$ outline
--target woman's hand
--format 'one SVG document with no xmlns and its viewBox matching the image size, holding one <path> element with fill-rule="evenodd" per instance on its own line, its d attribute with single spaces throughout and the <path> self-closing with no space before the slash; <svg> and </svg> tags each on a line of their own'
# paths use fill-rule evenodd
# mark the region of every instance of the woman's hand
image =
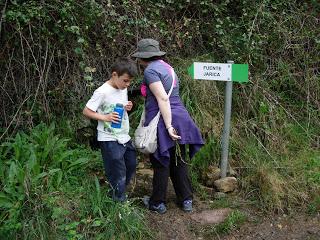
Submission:
<svg viewBox="0 0 320 240">
<path fill-rule="evenodd" d="M 125 104 L 125 110 L 127 111 L 131 111 L 133 106 L 133 103 L 130 101 L 129 100 L 126 106 Z"/>
<path fill-rule="evenodd" d="M 167 130 L 169 134 L 169 136 L 173 139 L 171 140 L 176 140 L 181 139 L 181 136 L 178 135 L 176 130 L 172 127 L 172 126 L 167 129 Z"/>
</svg>

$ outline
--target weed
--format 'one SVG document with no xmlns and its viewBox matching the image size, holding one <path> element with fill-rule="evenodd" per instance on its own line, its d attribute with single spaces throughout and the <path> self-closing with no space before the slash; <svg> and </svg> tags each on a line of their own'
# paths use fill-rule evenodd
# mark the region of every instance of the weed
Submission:
<svg viewBox="0 0 320 240">
<path fill-rule="evenodd" d="M 231 231 L 239 228 L 241 224 L 245 223 L 246 217 L 241 211 L 236 210 L 230 213 L 230 214 L 224 222 L 219 224 L 218 225 L 214 227 L 214 231 L 220 234 L 227 234 L 231 232 Z"/>
<path fill-rule="evenodd" d="M 241 225 L 246 221 L 247 217 L 245 214 L 238 210 L 233 210 L 228 216 L 222 223 L 217 224 L 213 226 L 207 226 L 200 230 L 204 236 L 209 239 L 215 239 L 216 235 L 220 240 L 220 235 L 223 235 L 228 234 L 232 231 L 240 228 Z"/>
<path fill-rule="evenodd" d="M 320 152 L 316 152 L 311 154 L 306 155 L 305 162 L 304 160 L 304 165 L 305 175 L 309 184 L 320 186 Z"/>
<path fill-rule="evenodd" d="M 286 123 L 281 126 L 275 126 L 275 129 L 270 129 L 262 134 L 256 126 L 250 126 L 251 122 L 241 123 L 245 131 L 239 132 L 236 131 L 232 143 L 232 164 L 238 166 L 240 178 L 241 189 L 248 193 L 248 198 L 259 200 L 261 209 L 279 211 L 288 211 L 299 206 L 302 208 L 319 188 L 318 173 L 318 162 L 319 151 L 312 148 L 313 136 L 317 131 L 316 129 L 308 128 L 299 123 Z M 279 112 L 277 121 L 286 121 L 281 119 Z"/>
<path fill-rule="evenodd" d="M 216 199 L 210 203 L 210 208 L 214 209 L 217 208 L 228 208 L 232 206 L 233 204 L 231 200 L 227 197 L 226 197 L 222 199 Z"/>
<path fill-rule="evenodd" d="M 61 137 L 56 133 L 55 125 L 46 126 L 45 124 L 41 124 L 28 133 L 19 133 L 12 139 L 0 145 L 0 190 L 0 238 L 13 239 L 123 239 L 149 239 L 150 235 L 145 226 L 142 214 L 129 202 L 124 204 L 116 203 L 107 196 L 107 186 L 101 187 L 97 177 L 89 172 L 97 167 L 99 161 L 101 165 L 100 155 L 81 146 L 70 148 L 68 144 L 69 140 Z"/>
<path fill-rule="evenodd" d="M 206 143 L 194 157 L 192 161 L 192 165 L 191 167 L 192 171 L 194 171 L 198 174 L 199 174 L 205 170 L 210 165 L 219 165 L 220 151 L 220 145 L 218 144 L 218 140 L 214 137 L 212 137 L 208 139 Z"/>
<path fill-rule="evenodd" d="M 315 215 L 315 214 L 320 212 L 320 198 L 318 194 L 313 200 L 314 201 L 310 201 L 312 202 L 308 204 L 307 212 L 311 215 Z M 318 193 L 319 195 L 319 192 Z"/>
</svg>

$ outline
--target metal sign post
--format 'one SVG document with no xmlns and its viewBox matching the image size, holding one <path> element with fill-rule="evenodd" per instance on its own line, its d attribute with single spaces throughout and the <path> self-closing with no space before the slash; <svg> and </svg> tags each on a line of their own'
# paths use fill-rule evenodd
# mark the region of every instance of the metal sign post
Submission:
<svg viewBox="0 0 320 240">
<path fill-rule="evenodd" d="M 224 116 L 224 121 L 222 137 L 221 142 L 221 159 L 220 168 L 221 178 L 223 178 L 227 176 L 228 159 L 229 149 L 229 139 L 230 133 L 231 119 L 231 115 L 232 95 L 232 90 L 233 82 L 231 81 L 227 81 L 225 87 L 225 95 Z M 228 63 L 232 64 L 235 62 L 231 61 L 228 61 Z"/>
<path fill-rule="evenodd" d="M 221 160 L 220 164 L 221 174 L 221 178 L 226 177 L 227 173 L 228 164 L 229 146 L 229 141 L 231 121 L 232 90 L 233 82 L 248 82 L 248 64 L 234 64 L 234 61 L 228 61 L 227 64 L 219 63 L 208 63 L 196 62 L 188 69 L 189 75 L 195 79 L 207 80 L 226 81 L 225 92 L 224 118 L 224 122 L 221 143 Z"/>
</svg>

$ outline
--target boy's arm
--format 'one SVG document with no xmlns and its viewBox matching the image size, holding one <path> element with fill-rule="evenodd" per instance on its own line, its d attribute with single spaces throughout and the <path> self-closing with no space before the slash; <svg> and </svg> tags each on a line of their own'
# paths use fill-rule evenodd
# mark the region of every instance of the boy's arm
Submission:
<svg viewBox="0 0 320 240">
<path fill-rule="evenodd" d="M 91 119 L 103 121 L 118 123 L 120 120 L 120 119 L 117 112 L 112 112 L 106 115 L 98 113 L 92 110 L 87 107 L 86 106 L 83 110 L 83 114 L 87 117 Z"/>
</svg>

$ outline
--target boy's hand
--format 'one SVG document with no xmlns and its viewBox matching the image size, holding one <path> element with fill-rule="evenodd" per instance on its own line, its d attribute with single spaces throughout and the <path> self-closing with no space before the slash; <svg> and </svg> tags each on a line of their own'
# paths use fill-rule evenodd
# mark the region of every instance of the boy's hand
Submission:
<svg viewBox="0 0 320 240">
<path fill-rule="evenodd" d="M 120 120 L 118 112 L 114 112 L 110 113 L 106 115 L 104 115 L 105 117 L 104 121 L 118 123 L 120 122 Z"/>
<path fill-rule="evenodd" d="M 127 111 L 131 111 L 132 107 L 133 107 L 133 103 L 130 101 L 129 100 L 126 106 L 125 104 L 125 110 Z"/>
</svg>

